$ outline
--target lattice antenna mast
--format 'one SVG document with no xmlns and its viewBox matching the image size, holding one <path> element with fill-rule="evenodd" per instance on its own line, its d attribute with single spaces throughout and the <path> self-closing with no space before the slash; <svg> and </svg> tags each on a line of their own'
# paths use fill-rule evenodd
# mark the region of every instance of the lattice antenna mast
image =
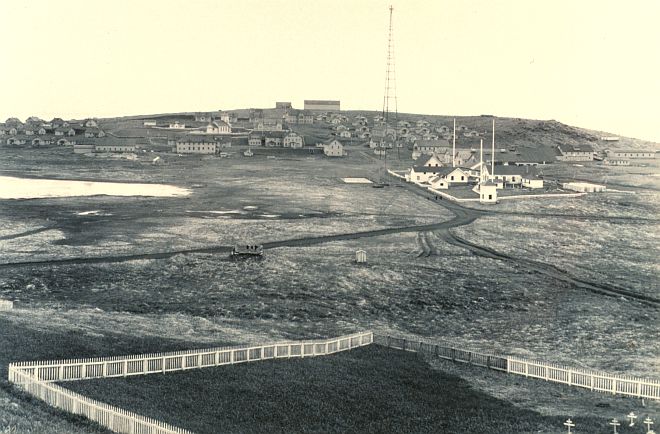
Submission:
<svg viewBox="0 0 660 434">
<path fill-rule="evenodd" d="M 383 108 L 383 116 L 385 124 L 385 135 L 386 137 L 389 130 L 390 114 L 391 107 L 394 109 L 394 138 L 396 138 L 396 125 L 398 118 L 398 110 L 396 90 L 395 62 L 394 53 L 393 27 L 393 6 L 388 7 L 390 12 L 389 19 L 388 49 L 387 54 L 386 71 Z"/>
</svg>

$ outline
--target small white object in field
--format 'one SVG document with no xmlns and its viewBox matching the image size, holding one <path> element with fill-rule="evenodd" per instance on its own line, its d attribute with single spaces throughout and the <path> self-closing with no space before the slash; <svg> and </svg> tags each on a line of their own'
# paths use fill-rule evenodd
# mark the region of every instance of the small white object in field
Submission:
<svg viewBox="0 0 660 434">
<path fill-rule="evenodd" d="M 575 425 L 569 417 L 565 423 L 564 421 L 564 426 L 566 426 L 568 430 L 568 434 L 569 434 L 572 432 L 571 429 L 573 427 L 575 427 Z"/>
<path fill-rule="evenodd" d="M 619 421 L 615 418 L 610 422 L 609 421 L 609 425 L 613 426 L 614 434 L 617 434 L 617 427 L 621 425 Z"/>
<path fill-rule="evenodd" d="M 643 422 L 646 426 L 648 434 L 652 432 L 651 427 L 654 423 L 654 422 L 650 417 L 646 417 L 644 421 Z"/>
<path fill-rule="evenodd" d="M 352 178 L 348 177 L 350 178 L 342 178 L 343 182 L 349 184 L 373 184 L 371 183 L 373 182 L 366 178 L 359 178 L 361 177 L 356 178 Z"/>
<path fill-rule="evenodd" d="M 630 423 L 629 426 L 631 427 L 635 425 L 634 420 L 638 417 L 634 414 L 635 413 L 631 411 L 626 417 L 630 419 Z"/>
</svg>

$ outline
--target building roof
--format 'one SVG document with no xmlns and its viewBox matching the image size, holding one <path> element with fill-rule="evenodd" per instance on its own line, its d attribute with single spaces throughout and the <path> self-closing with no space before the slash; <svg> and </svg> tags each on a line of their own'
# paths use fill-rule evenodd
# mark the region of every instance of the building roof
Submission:
<svg viewBox="0 0 660 434">
<path fill-rule="evenodd" d="M 200 143 L 217 144 L 218 139 L 216 136 L 202 135 L 196 134 L 198 135 L 190 135 L 184 136 L 178 139 L 176 143 Z"/>
<path fill-rule="evenodd" d="M 328 145 L 329 145 L 336 141 L 337 142 L 341 145 L 343 146 L 342 142 L 335 137 L 334 137 L 325 141 L 325 144 Z"/>
<path fill-rule="evenodd" d="M 573 145 L 571 144 L 562 144 L 557 147 L 563 152 L 594 152 L 594 150 L 592 146 L 588 144 Z"/>
<path fill-rule="evenodd" d="M 430 166 L 413 166 L 413 171 L 418 172 L 427 172 L 434 173 L 439 175 L 444 176 L 459 168 L 455 167 L 445 166 L 441 166 L 437 167 L 433 166 L 429 167 Z"/>
<path fill-rule="evenodd" d="M 433 147 L 446 148 L 451 147 L 451 145 L 447 140 L 441 139 L 431 139 L 429 140 L 418 140 L 415 145 L 415 146 L 420 147 Z"/>
<path fill-rule="evenodd" d="M 536 168 L 532 166 L 504 165 L 495 165 L 494 175 L 518 175 L 535 176 L 537 172 Z"/>
</svg>

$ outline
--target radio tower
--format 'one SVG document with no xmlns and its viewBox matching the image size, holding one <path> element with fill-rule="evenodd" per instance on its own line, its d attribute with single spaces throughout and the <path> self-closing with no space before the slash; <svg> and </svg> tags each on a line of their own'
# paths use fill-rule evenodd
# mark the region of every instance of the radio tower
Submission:
<svg viewBox="0 0 660 434">
<path fill-rule="evenodd" d="M 384 140 L 387 136 L 389 131 L 390 113 L 391 106 L 393 106 L 394 111 L 393 116 L 394 127 L 393 132 L 394 144 L 397 148 L 397 156 L 398 154 L 398 147 L 396 143 L 396 126 L 398 115 L 396 89 L 395 65 L 393 39 L 393 25 L 392 21 L 393 11 L 393 6 L 389 6 L 389 26 L 388 45 L 385 84 L 383 106 L 383 116 L 385 124 Z"/>
</svg>

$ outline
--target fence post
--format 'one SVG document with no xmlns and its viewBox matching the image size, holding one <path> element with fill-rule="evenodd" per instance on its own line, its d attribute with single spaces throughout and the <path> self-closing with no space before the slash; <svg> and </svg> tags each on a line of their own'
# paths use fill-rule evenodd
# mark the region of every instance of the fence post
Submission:
<svg viewBox="0 0 660 434">
<path fill-rule="evenodd" d="M 166 356 L 163 356 L 162 359 L 162 373 L 164 374 L 166 371 Z"/>
<path fill-rule="evenodd" d="M 488 355 L 486 360 L 487 362 L 487 368 L 490 368 L 491 366 L 491 357 L 492 356 Z"/>
<path fill-rule="evenodd" d="M 616 384 L 616 378 L 613 377 L 611 378 L 612 382 L 612 394 L 616 394 L 616 389 L 617 391 Z"/>
<path fill-rule="evenodd" d="M 58 380 L 62 380 L 63 378 L 63 365 L 60 365 L 58 368 L 58 374 L 57 378 Z"/>
<path fill-rule="evenodd" d="M 572 372 L 569 368 L 567 371 L 568 375 L 568 385 L 570 386 L 572 383 Z"/>
<path fill-rule="evenodd" d="M 102 369 L 102 376 L 104 379 L 107 375 L 107 362 L 103 362 Z"/>
<path fill-rule="evenodd" d="M 123 365 L 123 376 L 126 377 L 128 372 L 128 360 L 124 360 Z"/>
<path fill-rule="evenodd" d="M 592 371 L 590 374 L 590 390 L 593 391 L 594 389 L 594 376 Z"/>
<path fill-rule="evenodd" d="M 145 374 L 147 373 L 148 363 L 147 358 L 143 359 L 143 364 L 142 362 L 143 368 L 143 374 Z"/>
</svg>

